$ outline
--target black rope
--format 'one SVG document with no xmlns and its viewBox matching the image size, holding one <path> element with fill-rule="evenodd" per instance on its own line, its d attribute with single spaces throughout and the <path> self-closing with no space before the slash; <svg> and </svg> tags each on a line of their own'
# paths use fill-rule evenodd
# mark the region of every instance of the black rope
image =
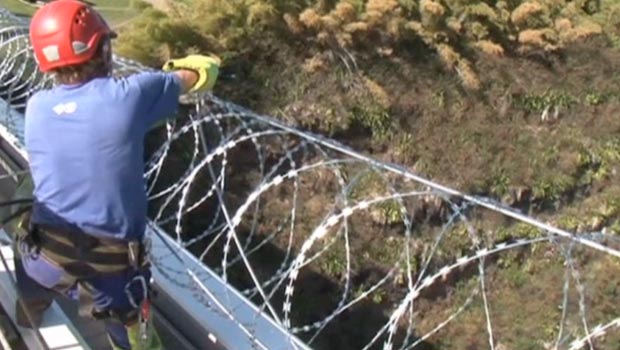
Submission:
<svg viewBox="0 0 620 350">
<path fill-rule="evenodd" d="M 11 206 L 11 205 L 20 204 L 31 203 L 33 202 L 33 198 L 17 198 L 19 199 L 14 199 L 0 202 L 0 207 Z"/>
<path fill-rule="evenodd" d="M 21 215 L 27 211 L 31 209 L 31 206 L 24 206 L 16 211 L 15 213 L 11 214 L 0 221 L 0 226 L 2 227 L 12 220 L 13 220 Z M 0 204 L 1 206 L 1 202 Z"/>
</svg>

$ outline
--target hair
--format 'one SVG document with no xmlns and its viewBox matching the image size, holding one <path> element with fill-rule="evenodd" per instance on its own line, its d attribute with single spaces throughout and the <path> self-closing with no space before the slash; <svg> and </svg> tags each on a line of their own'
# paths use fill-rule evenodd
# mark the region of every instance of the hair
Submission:
<svg viewBox="0 0 620 350">
<path fill-rule="evenodd" d="M 111 50 L 110 38 L 104 38 L 100 41 L 95 53 L 91 59 L 84 63 L 57 68 L 52 71 L 56 84 L 75 84 L 84 83 L 95 78 L 108 76 L 110 74 L 111 68 L 109 53 L 105 52 Z"/>
</svg>

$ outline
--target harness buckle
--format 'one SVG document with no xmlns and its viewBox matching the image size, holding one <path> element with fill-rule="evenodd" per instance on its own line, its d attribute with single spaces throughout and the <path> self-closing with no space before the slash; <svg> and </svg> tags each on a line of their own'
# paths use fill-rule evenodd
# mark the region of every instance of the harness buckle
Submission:
<svg viewBox="0 0 620 350">
<path fill-rule="evenodd" d="M 149 256 L 151 248 L 151 240 L 145 236 L 141 241 L 132 241 L 128 242 L 128 258 L 129 264 L 134 270 L 138 270 L 149 263 Z"/>
<path fill-rule="evenodd" d="M 25 256 L 32 256 L 40 254 L 39 241 L 36 226 L 32 224 L 31 219 L 30 211 L 27 211 L 20 216 L 13 230 L 17 249 L 19 254 Z"/>
<path fill-rule="evenodd" d="M 135 271 L 140 265 L 141 246 L 140 242 L 136 241 L 131 241 L 129 242 L 128 243 L 128 256 L 129 264 Z"/>
</svg>

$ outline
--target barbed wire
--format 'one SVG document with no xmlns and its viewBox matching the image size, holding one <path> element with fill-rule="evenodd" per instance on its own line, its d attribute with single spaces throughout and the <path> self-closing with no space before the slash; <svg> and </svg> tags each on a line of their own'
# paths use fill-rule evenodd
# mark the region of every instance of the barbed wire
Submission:
<svg viewBox="0 0 620 350">
<path fill-rule="evenodd" d="M 145 166 L 151 223 L 167 229 L 183 249 L 187 249 L 278 323 L 314 347 L 329 349 L 413 349 L 430 342 L 446 349 L 462 349 L 471 344 L 485 345 L 492 349 L 594 349 L 597 341 L 603 344 L 610 331 L 620 326 L 617 310 L 591 313 L 599 292 L 590 290 L 592 268 L 620 257 L 616 241 L 603 232 L 573 233 L 545 223 L 489 198 L 468 195 L 415 174 L 404 167 L 375 160 L 323 136 L 302 131 L 209 94 L 194 96 L 185 113 L 151 134 L 156 143 Z M 23 117 L 19 114 L 32 92 L 51 87 L 54 82 L 37 72 L 28 42 L 26 23 L 5 10 L 0 9 L 0 96 L 6 103 L 0 122 L 23 144 Z M 254 325 L 235 320 L 235 311 L 207 289 L 196 272 L 173 269 L 156 260 L 154 264 L 170 281 L 190 290 L 211 309 L 234 321 L 259 350 L 267 347 L 257 338 Z M 542 314 L 511 324 L 508 313 L 519 311 L 521 305 L 506 307 L 506 299 L 497 292 L 511 289 L 511 280 L 553 293 L 526 295 L 514 303 L 538 305 Z M 556 285 L 534 286 L 533 273 L 524 272 L 528 265 L 540 271 L 550 271 L 562 276 Z M 152 69 L 115 55 L 115 74 L 120 76 Z M 475 336 L 466 339 L 468 326 L 474 328 Z M 554 315 L 558 317 L 554 328 L 546 324 Z M 189 284 L 177 277 L 190 273 Z M 558 309 L 562 311 L 556 315 L 545 314 Z"/>
</svg>

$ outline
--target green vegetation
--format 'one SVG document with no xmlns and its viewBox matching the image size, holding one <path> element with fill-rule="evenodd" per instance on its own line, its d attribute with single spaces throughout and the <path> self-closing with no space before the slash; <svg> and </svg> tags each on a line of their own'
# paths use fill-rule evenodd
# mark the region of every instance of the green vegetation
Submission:
<svg viewBox="0 0 620 350">
<path fill-rule="evenodd" d="M 121 25 L 138 15 L 139 13 L 140 6 L 144 6 L 141 0 L 92 0 L 91 2 L 99 9 L 104 17 L 109 21 L 110 25 L 114 26 Z M 16 0 L 0 0 L 0 7 L 3 7 L 16 14 L 23 16 L 30 16 L 36 11 L 36 6 L 30 4 L 24 1 Z"/>
<path fill-rule="evenodd" d="M 34 7 L 30 5 L 19 0 L 1 0 L 0 5 L 15 14 L 22 16 L 29 16 L 33 14 L 35 9 Z"/>
<path fill-rule="evenodd" d="M 93 3 L 93 4 L 100 9 L 108 8 L 121 9 L 127 8 L 131 7 L 132 3 L 132 0 L 94 0 L 89 2 Z"/>
</svg>

